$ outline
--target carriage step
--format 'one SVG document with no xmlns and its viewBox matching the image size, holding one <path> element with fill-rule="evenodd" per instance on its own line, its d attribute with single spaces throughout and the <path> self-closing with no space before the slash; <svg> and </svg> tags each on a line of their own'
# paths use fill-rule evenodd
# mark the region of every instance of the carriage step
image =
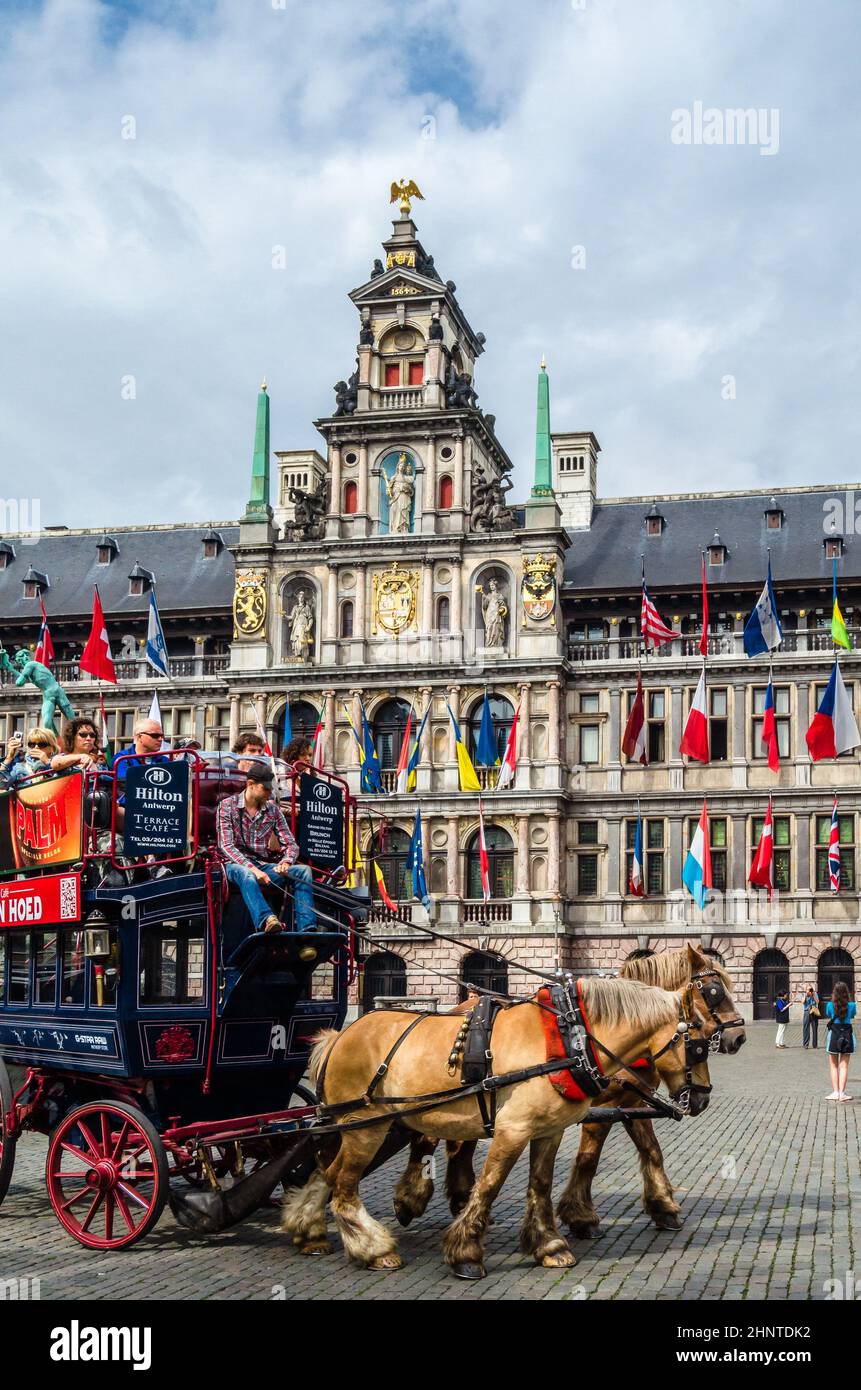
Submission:
<svg viewBox="0 0 861 1390">
<path fill-rule="evenodd" d="M 229 966 L 242 968 L 255 958 L 272 957 L 285 964 L 309 968 L 328 960 L 344 946 L 347 939 L 344 933 L 299 933 L 285 930 L 281 932 L 253 933 L 243 939 L 225 962 Z M 302 954 L 310 950 L 314 951 L 314 957 Z"/>
</svg>

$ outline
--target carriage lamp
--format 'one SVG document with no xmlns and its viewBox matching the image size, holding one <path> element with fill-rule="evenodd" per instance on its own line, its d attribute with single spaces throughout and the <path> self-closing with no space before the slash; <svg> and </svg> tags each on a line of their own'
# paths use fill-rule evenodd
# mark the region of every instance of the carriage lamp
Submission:
<svg viewBox="0 0 861 1390">
<path fill-rule="evenodd" d="M 106 958 L 110 955 L 110 929 L 108 921 L 99 909 L 95 909 L 86 919 L 84 935 L 86 957 L 91 959 Z"/>
</svg>

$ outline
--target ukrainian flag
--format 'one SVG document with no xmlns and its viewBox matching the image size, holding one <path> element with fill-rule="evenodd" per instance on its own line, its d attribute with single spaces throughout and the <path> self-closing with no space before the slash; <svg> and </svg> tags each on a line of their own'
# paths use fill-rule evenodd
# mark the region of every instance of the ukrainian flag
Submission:
<svg viewBox="0 0 861 1390">
<path fill-rule="evenodd" d="M 481 788 L 476 772 L 462 738 L 458 724 L 448 702 L 446 701 L 455 736 L 460 790 L 480 792 Z"/>
</svg>

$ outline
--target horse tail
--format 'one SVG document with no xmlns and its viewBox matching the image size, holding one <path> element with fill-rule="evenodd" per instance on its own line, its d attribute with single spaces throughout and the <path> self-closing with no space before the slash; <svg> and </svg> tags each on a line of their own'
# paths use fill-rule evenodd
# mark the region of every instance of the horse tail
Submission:
<svg viewBox="0 0 861 1390">
<path fill-rule="evenodd" d="M 311 1084 L 316 1087 L 322 1069 L 332 1049 L 340 1034 L 336 1029 L 323 1029 L 312 1038 L 312 1047 L 309 1057 L 308 1073 Z"/>
</svg>

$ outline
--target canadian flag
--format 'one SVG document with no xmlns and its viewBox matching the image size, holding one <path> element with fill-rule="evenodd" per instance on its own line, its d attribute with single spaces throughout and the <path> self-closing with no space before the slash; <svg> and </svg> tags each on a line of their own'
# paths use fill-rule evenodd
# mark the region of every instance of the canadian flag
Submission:
<svg viewBox="0 0 861 1390">
<path fill-rule="evenodd" d="M 97 586 L 94 591 L 93 615 L 91 632 L 79 662 L 80 669 L 89 673 L 97 679 L 116 684 L 117 678 L 98 590 Z"/>
<path fill-rule="evenodd" d="M 774 886 L 773 841 L 773 826 L 771 801 L 769 800 L 767 812 L 764 822 L 760 839 L 749 875 L 749 882 L 753 885 L 766 888 L 770 902 Z"/>
<path fill-rule="evenodd" d="M 710 760 L 705 668 L 703 669 L 689 712 L 680 744 L 680 753 L 707 764 Z"/>
</svg>

